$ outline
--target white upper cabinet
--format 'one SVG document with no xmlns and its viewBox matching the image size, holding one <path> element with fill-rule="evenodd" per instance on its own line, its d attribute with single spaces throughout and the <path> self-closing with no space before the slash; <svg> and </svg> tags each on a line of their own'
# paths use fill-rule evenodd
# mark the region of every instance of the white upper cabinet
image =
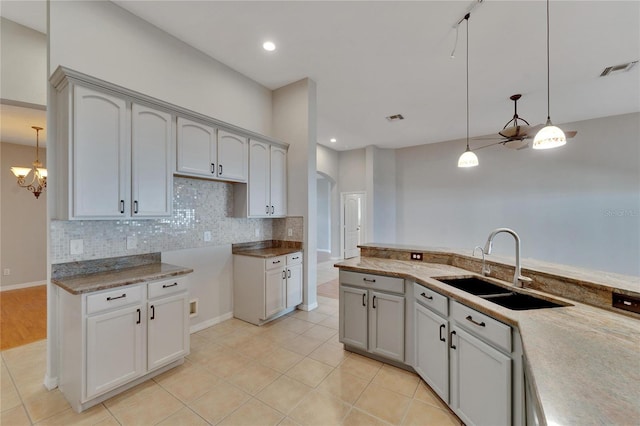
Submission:
<svg viewBox="0 0 640 426">
<path fill-rule="evenodd" d="M 171 214 L 172 196 L 172 118 L 170 114 L 133 103 L 132 109 L 132 217 L 148 217 L 167 216 Z"/>
<path fill-rule="evenodd" d="M 268 217 L 270 213 L 270 196 L 269 192 L 270 182 L 269 163 L 270 147 L 268 144 L 251 140 L 249 158 L 250 166 L 248 186 L 248 217 Z"/>
<path fill-rule="evenodd" d="M 271 215 L 274 217 L 284 217 L 287 213 L 287 155 L 287 151 L 281 148 L 275 146 L 271 146 L 270 159 L 270 181 Z"/>
<path fill-rule="evenodd" d="M 182 117 L 178 117 L 177 122 L 177 172 L 184 174 L 204 177 L 209 178 L 215 178 L 217 173 L 217 148 L 216 129 L 210 126 L 186 119 Z"/>
<path fill-rule="evenodd" d="M 246 137 L 241 136 L 222 130 L 218 130 L 218 141 L 217 152 L 218 156 L 217 175 L 219 179 L 241 182 L 247 182 L 248 142 Z"/>
<path fill-rule="evenodd" d="M 285 217 L 287 213 L 287 177 L 286 173 L 287 161 L 287 150 L 280 147 L 256 140 L 249 140 L 249 171 L 248 186 L 235 186 L 234 203 L 234 215 L 242 217 L 258 218 L 279 217 Z"/>
<path fill-rule="evenodd" d="M 129 120 L 126 100 L 80 86 L 74 86 L 72 123 L 73 121 L 73 142 L 70 151 L 71 161 L 69 199 L 71 212 L 69 216 L 80 219 L 91 218 L 121 218 L 126 216 L 126 204 L 129 200 L 130 146 Z"/>
</svg>

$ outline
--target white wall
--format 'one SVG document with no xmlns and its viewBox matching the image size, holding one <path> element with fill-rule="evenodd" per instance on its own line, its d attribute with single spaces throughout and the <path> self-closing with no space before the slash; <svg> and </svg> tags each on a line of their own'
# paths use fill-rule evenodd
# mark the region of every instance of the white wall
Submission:
<svg viewBox="0 0 640 426">
<path fill-rule="evenodd" d="M 10 269 L 11 274 L 7 276 L 2 276 L 0 284 L 3 289 L 12 289 L 35 284 L 40 285 L 44 284 L 47 278 L 46 265 L 47 256 L 46 245 L 46 216 L 47 194 L 46 189 L 37 200 L 32 193 L 17 185 L 16 179 L 9 169 L 13 166 L 24 166 L 29 167 L 35 159 L 35 147 L 6 143 L 2 142 L 0 146 L 0 155 L 2 175 L 1 184 L 1 214 L 0 227 L 2 236 L 1 241 L 1 248 L 2 254 L 0 270 Z M 41 148 L 39 152 L 39 158 L 44 160 L 45 150 Z"/>
<path fill-rule="evenodd" d="M 193 268 L 194 272 L 184 277 L 189 287 L 189 300 L 198 299 L 198 316 L 191 318 L 190 325 L 199 330 L 231 317 L 233 313 L 233 256 L 231 252 L 231 245 L 224 245 L 220 246 L 214 246 L 162 252 L 162 262 Z"/>
<path fill-rule="evenodd" d="M 317 177 L 317 249 L 329 252 L 331 251 L 331 182 L 324 177 Z"/>
<path fill-rule="evenodd" d="M 366 211 L 367 219 L 367 240 L 379 243 L 396 243 L 396 167 L 395 150 L 389 149 L 382 149 L 372 146 L 368 146 L 365 154 L 366 162 L 366 179 L 367 207 Z"/>
<path fill-rule="evenodd" d="M 523 257 L 632 275 L 640 275 L 640 113 L 563 124 L 562 128 L 577 130 L 578 134 L 563 147 L 546 151 L 525 150 L 517 151 L 497 146 L 478 151 L 480 166 L 469 169 L 456 168 L 457 158 L 464 150 L 464 141 L 453 141 L 396 150 L 397 187 L 397 235 L 399 243 L 472 249 L 475 245 L 483 245 L 492 228 L 511 227 L 521 235 Z M 496 239 L 495 253 L 513 256 L 513 244 L 509 236 L 501 235 Z"/>
<path fill-rule="evenodd" d="M 339 186 L 340 192 L 349 192 L 366 191 L 366 181 L 365 177 L 366 173 L 365 149 L 355 149 L 357 150 L 343 151 L 339 153 Z"/>
<path fill-rule="evenodd" d="M 303 216 L 304 230 L 303 246 L 305 254 L 304 259 L 304 278 L 303 309 L 312 309 L 317 306 L 316 295 L 317 237 L 316 154 L 316 87 L 315 82 L 309 79 L 304 79 L 280 88 L 273 92 L 273 135 L 278 139 L 290 144 L 287 161 L 288 201 L 288 216 Z"/>
<path fill-rule="evenodd" d="M 207 56 L 110 2 L 104 1 L 52 1 L 50 5 L 50 73 L 61 65 L 154 97 L 264 135 L 271 136 L 271 91 L 221 63 Z"/>
<path fill-rule="evenodd" d="M 39 105 L 46 105 L 47 81 L 47 52 L 46 35 L 4 18 L 0 18 L 0 62 L 1 66 L 0 79 L 0 97 L 4 99 Z"/>
<path fill-rule="evenodd" d="M 339 152 L 319 144 L 317 146 L 317 171 L 325 176 L 331 183 L 330 194 L 331 214 L 330 218 L 331 224 L 331 258 L 339 258 L 341 253 L 340 244 L 340 192 L 338 182 L 340 173 L 339 168 Z"/>
</svg>

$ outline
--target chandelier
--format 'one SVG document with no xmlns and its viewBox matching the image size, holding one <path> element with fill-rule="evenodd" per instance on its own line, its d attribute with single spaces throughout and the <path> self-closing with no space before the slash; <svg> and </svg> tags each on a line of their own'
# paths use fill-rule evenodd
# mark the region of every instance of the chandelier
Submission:
<svg viewBox="0 0 640 426">
<path fill-rule="evenodd" d="M 32 168 L 24 167 L 11 167 L 11 170 L 16 177 L 18 185 L 33 193 L 37 199 L 46 187 L 47 182 L 47 170 L 39 160 L 39 131 L 44 128 L 33 126 L 31 127 L 36 131 L 36 159 L 32 164 Z M 30 180 L 28 177 L 31 173 L 33 175 Z"/>
</svg>

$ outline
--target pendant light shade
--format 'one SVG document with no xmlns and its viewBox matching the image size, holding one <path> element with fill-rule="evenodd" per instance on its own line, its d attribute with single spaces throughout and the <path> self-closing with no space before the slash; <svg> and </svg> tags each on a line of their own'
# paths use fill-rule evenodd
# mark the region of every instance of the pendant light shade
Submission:
<svg viewBox="0 0 640 426">
<path fill-rule="evenodd" d="M 549 149 L 559 147 L 566 144 L 566 137 L 563 131 L 559 128 L 553 125 L 550 118 L 550 60 L 549 47 L 550 43 L 549 26 L 549 0 L 547 0 L 547 13 L 546 17 L 547 29 L 547 110 L 548 114 L 546 124 L 535 136 L 532 146 L 533 149 Z"/>
<path fill-rule="evenodd" d="M 478 165 L 479 163 L 477 155 L 474 153 L 468 148 L 467 149 L 459 158 L 458 163 L 458 167 L 462 168 L 479 166 Z"/>
<path fill-rule="evenodd" d="M 466 20 L 467 33 L 466 54 L 466 151 L 459 157 L 458 164 L 458 168 L 466 168 L 478 166 L 479 163 L 477 155 L 470 150 L 469 143 L 469 19 L 470 15 L 468 12 L 463 19 Z"/>
<path fill-rule="evenodd" d="M 549 149 L 559 147 L 566 144 L 566 137 L 563 131 L 559 128 L 553 125 L 550 120 L 547 120 L 545 127 L 540 130 L 536 135 L 533 141 L 532 148 L 535 149 Z"/>
</svg>

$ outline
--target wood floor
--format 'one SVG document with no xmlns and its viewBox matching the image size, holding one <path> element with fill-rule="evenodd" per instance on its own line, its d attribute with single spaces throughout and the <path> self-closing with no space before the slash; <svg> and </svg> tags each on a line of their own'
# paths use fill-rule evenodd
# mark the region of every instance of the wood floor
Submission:
<svg viewBox="0 0 640 426">
<path fill-rule="evenodd" d="M 14 290 L 0 292 L 0 350 L 3 350 L 19 346 L 46 338 L 46 324 L 47 320 L 46 309 L 46 286 L 29 287 L 29 288 Z"/>
</svg>

